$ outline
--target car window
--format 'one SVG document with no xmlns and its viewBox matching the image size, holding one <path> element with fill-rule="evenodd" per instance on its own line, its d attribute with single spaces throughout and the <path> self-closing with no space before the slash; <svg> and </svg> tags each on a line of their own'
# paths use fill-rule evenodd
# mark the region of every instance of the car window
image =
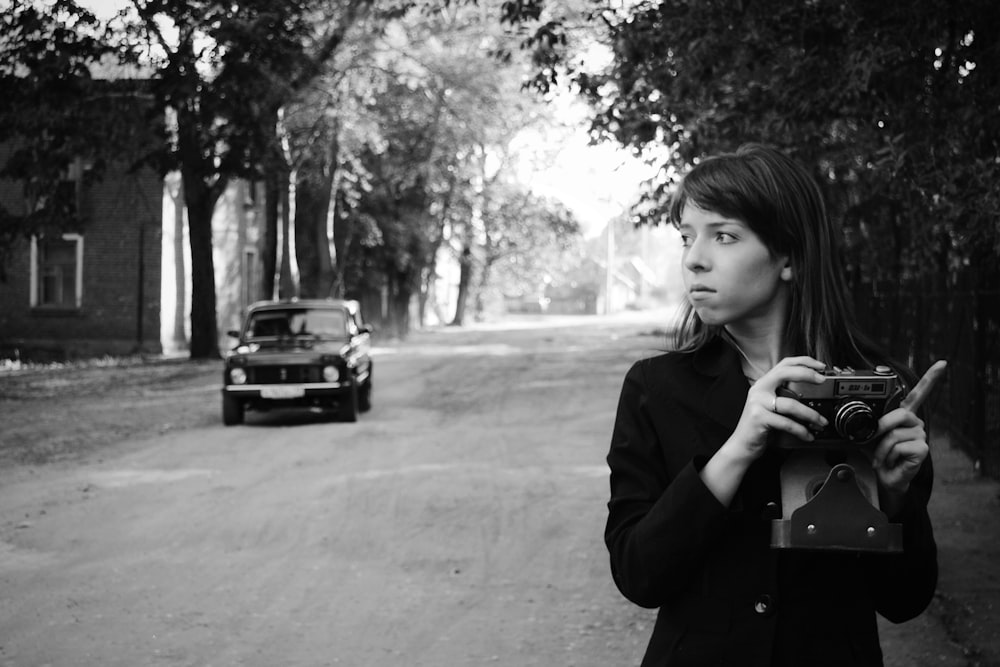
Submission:
<svg viewBox="0 0 1000 667">
<path fill-rule="evenodd" d="M 313 310 L 301 312 L 296 322 L 300 328 L 292 330 L 297 333 L 307 333 L 322 337 L 329 337 L 342 338 L 347 337 L 345 315 L 343 311 L 335 310 Z"/>
<path fill-rule="evenodd" d="M 268 312 L 256 313 L 252 315 L 247 328 L 247 338 L 277 337 L 290 336 L 291 332 L 289 325 L 287 313 L 278 311 L 279 312 Z"/>
<path fill-rule="evenodd" d="M 296 309 L 285 311 L 270 311 L 254 313 L 251 317 L 247 330 L 247 338 L 303 336 L 312 336 L 322 338 L 347 338 L 347 323 L 344 311 L 328 309 L 314 310 Z"/>
</svg>

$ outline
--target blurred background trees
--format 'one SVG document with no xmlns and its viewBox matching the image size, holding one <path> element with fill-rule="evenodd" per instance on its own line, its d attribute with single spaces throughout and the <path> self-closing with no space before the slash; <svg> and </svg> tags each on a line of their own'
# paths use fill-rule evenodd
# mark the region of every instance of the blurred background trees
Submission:
<svg viewBox="0 0 1000 667">
<path fill-rule="evenodd" d="M 996 286 L 1000 228 L 997 222 L 1000 120 L 1000 7 L 990 0 L 943 4 L 922 0 L 904 5 L 856 0 L 762 1 L 728 0 L 613 2 L 602 0 L 511 0 L 495 4 L 468 0 L 296 0 L 292 2 L 185 0 L 120 0 L 121 14 L 102 23 L 71 0 L 19 0 L 5 16 L 0 65 L 4 89 L 2 137 L 26 136 L 33 149 L 7 165 L 7 175 L 41 184 L 44 154 L 59 168 L 68 152 L 101 151 L 107 132 L 87 132 L 86 87 L 96 66 L 128 65 L 127 76 L 148 79 L 158 115 L 167 118 L 161 150 L 145 159 L 181 174 L 192 249 L 191 356 L 217 355 L 209 216 L 223 188 L 234 177 L 264 182 L 268 206 L 261 296 L 346 296 L 371 302 L 391 333 L 406 334 L 412 314 L 458 324 L 484 310 L 484 297 L 514 285 L 540 284 L 578 250 L 580 225 L 569 209 L 534 190 L 523 169 L 527 147 L 519 140 L 526 128 L 555 138 L 554 93 L 570 89 L 591 106 L 591 137 L 630 149 L 660 167 L 632 211 L 633 223 L 658 224 L 678 175 L 701 156 L 757 140 L 777 145 L 812 167 L 844 229 L 852 282 L 862 295 L 913 283 L 943 291 L 960 283 L 981 290 Z M 428 313 L 444 256 L 461 266 L 455 312 Z M 29 234 L 34 224 L 6 213 L 0 239 Z M 997 298 L 975 307 L 1000 309 Z"/>
<path fill-rule="evenodd" d="M 560 75 L 593 104 L 592 131 L 596 139 L 614 141 L 641 153 L 656 149 L 663 167 L 635 211 L 637 222 L 661 223 L 672 187 L 688 165 L 707 154 L 731 150 L 750 140 L 775 145 L 811 166 L 826 190 L 835 216 L 844 221 L 853 280 L 870 283 L 957 271 L 975 265 L 984 281 L 995 280 L 1000 231 L 995 213 L 1000 195 L 1000 43 L 991 37 L 1000 31 L 1000 6 L 991 1 L 875 3 L 853 0 L 799 2 L 722 0 L 623 3 L 589 2 L 589 19 L 603 30 L 610 49 L 610 66 L 594 68 L 563 44 L 572 39 L 571 14 L 558 2 L 522 0 L 505 4 L 509 16 L 530 31 L 525 46 L 538 54 L 533 86 L 543 91 Z"/>
<path fill-rule="evenodd" d="M 90 73 L 92 67 L 114 53 L 112 47 L 96 34 L 100 24 L 93 13 L 71 4 L 52 12 L 43 7 L 23 5 L 0 14 L 0 143 L 8 150 L 6 162 L 0 165 L 0 177 L 23 183 L 26 202 L 24 210 L 11 210 L 0 206 L 0 279 L 5 279 L 7 255 L 18 241 L 37 233 L 69 231 L 80 222 L 75 205 L 76 193 L 65 186 L 67 165 L 76 165 L 82 180 L 100 178 L 108 156 L 126 153 L 131 139 L 115 121 L 116 113 L 136 112 L 134 106 L 126 96 L 108 98 L 94 94 L 99 84 Z M 82 154 L 90 157 L 85 166 L 79 159 Z"/>
<path fill-rule="evenodd" d="M 986 448 L 1000 436 L 1000 117 L 1000 3 L 991 0 L 887 2 L 856 0 L 670 0 L 635 2 L 588 2 L 589 20 L 600 27 L 609 49 L 608 64 L 594 67 L 571 48 L 579 15 L 567 11 L 564 3 L 542 0 L 517 0 L 504 3 L 508 18 L 524 28 L 536 68 L 530 84 L 544 92 L 558 79 L 567 80 L 594 106 L 591 130 L 596 139 L 613 141 L 658 160 L 661 168 L 632 212 L 637 223 L 662 223 L 672 188 L 687 167 L 704 155 L 731 150 L 751 140 L 775 145 L 808 165 L 826 192 L 832 215 L 843 224 L 850 280 L 860 317 L 897 357 L 921 372 L 940 356 L 951 360 L 946 412 L 958 440 L 994 474 L 1000 474 L 1000 447 Z"/>
<path fill-rule="evenodd" d="M 530 185 L 518 185 L 516 136 L 523 128 L 547 123 L 552 112 L 520 86 L 526 73 L 513 36 L 501 23 L 498 8 L 465 1 L 321 0 L 216 2 L 212 0 L 120 0 L 115 16 L 101 21 L 73 0 L 19 0 L 5 16 L 0 61 L 4 89 L 23 93 L 3 100 L 4 138 L 27 137 L 31 144 L 22 155 L 48 155 L 47 167 L 37 160 L 29 169 L 24 158 L 7 164 L 6 176 L 46 188 L 40 176 L 45 168 L 59 178 L 70 154 L 99 155 L 110 133 L 88 131 L 88 83 L 96 77 L 143 79 L 162 133 L 158 149 L 135 160 L 180 174 L 179 193 L 186 211 L 191 256 L 190 353 L 195 359 L 218 356 L 211 218 L 217 202 L 234 178 L 263 183 L 266 209 L 260 298 L 338 296 L 365 300 L 369 314 L 389 335 L 405 335 L 411 326 L 411 303 L 422 320 L 437 278 L 439 257 L 451 255 L 463 268 L 457 312 L 437 314 L 456 324 L 481 313 L 481 294 L 492 289 L 492 265 L 515 252 L 545 252 L 581 231 L 567 209 L 532 195 Z M 44 229 L 40 218 L 24 221 L 5 214 L 0 234 L 5 239 L 25 238 Z M 508 205 L 531 217 L 513 221 Z M 86 221 L 61 218 L 62 224 L 81 226 Z"/>
</svg>

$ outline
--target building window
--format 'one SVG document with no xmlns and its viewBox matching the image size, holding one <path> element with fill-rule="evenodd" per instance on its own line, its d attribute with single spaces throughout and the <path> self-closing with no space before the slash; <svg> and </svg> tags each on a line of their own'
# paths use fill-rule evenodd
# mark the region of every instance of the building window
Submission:
<svg viewBox="0 0 1000 667">
<path fill-rule="evenodd" d="M 59 236 L 33 237 L 31 247 L 31 291 L 30 298 L 32 307 L 60 309 L 75 309 L 81 307 L 82 297 L 83 238 L 78 234 L 66 234 Z"/>
</svg>

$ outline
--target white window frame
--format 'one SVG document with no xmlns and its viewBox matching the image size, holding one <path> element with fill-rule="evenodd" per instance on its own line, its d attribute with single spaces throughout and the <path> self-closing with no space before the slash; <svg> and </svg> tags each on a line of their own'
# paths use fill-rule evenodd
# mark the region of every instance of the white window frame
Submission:
<svg viewBox="0 0 1000 667">
<path fill-rule="evenodd" d="M 40 282 L 38 240 L 38 236 L 31 236 L 30 253 L 30 308 L 47 308 L 54 307 L 39 303 Z M 78 309 L 82 307 L 83 279 L 83 257 L 84 243 L 82 235 L 74 233 L 61 234 L 63 240 L 75 242 L 76 257 L 75 268 L 75 292 L 74 307 Z"/>
</svg>

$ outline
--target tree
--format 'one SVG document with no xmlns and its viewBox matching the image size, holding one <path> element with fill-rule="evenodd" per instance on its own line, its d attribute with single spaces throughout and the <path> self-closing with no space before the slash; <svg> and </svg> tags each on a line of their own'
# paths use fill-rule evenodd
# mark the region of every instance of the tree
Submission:
<svg viewBox="0 0 1000 667">
<path fill-rule="evenodd" d="M 730 150 L 749 140 L 775 144 L 812 166 L 833 204 L 834 214 L 843 219 L 854 280 L 874 281 L 917 276 L 931 267 L 952 267 L 971 262 L 987 271 L 986 258 L 1000 251 L 1000 234 L 991 216 L 998 199 L 1000 116 L 1000 47 L 989 36 L 1000 30 L 1000 7 L 987 0 L 945 4 L 923 0 L 905 5 L 849 0 L 793 3 L 732 0 L 667 0 L 596 12 L 613 56 L 609 69 L 588 70 L 564 51 L 547 49 L 557 65 L 540 71 L 534 82 L 544 88 L 557 71 L 564 72 L 594 106 L 593 134 L 637 150 L 667 149 L 662 176 L 636 211 L 638 222 L 661 222 L 673 184 L 686 165 L 708 153 Z M 548 6 L 540 1 L 510 3 L 513 20 L 541 22 L 528 9 Z M 542 23 L 526 45 L 538 52 L 547 48 Z"/>
<path fill-rule="evenodd" d="M 275 3 L 258 0 L 243 0 L 237 3 L 188 0 L 133 0 L 130 8 L 122 12 L 110 29 L 124 38 L 122 44 L 135 62 L 150 62 L 155 69 L 152 88 L 159 108 L 172 115 L 171 134 L 160 155 L 161 169 L 180 169 L 188 218 L 192 263 L 191 358 L 210 358 L 218 355 L 211 220 L 217 201 L 233 178 L 264 178 L 268 193 L 268 250 L 265 254 L 265 289 L 273 283 L 276 229 L 280 206 L 284 201 L 282 219 L 287 221 L 287 161 L 282 150 L 280 121 L 284 104 L 319 73 L 322 65 L 343 39 L 343 24 L 316 22 L 322 16 L 346 16 L 349 26 L 355 13 L 372 0 L 351 0 L 348 4 L 302 1 Z M 315 24 L 328 28 L 315 35 Z"/>
<path fill-rule="evenodd" d="M 730 0 L 667 0 L 626 5 L 598 13 L 612 57 L 610 67 L 586 70 L 559 50 L 548 50 L 558 65 L 541 70 L 534 81 L 543 90 L 553 70 L 567 75 L 595 108 L 593 133 L 643 152 L 657 146 L 667 152 L 660 178 L 635 210 L 637 222 L 662 222 L 673 184 L 688 164 L 709 153 L 730 150 L 747 140 L 775 144 L 811 167 L 818 182 L 825 188 L 832 215 L 843 223 L 848 277 L 867 328 L 913 367 L 926 365 L 948 345 L 972 400 L 952 389 L 950 417 L 971 426 L 952 432 L 977 451 L 988 438 L 987 403 L 995 398 L 995 359 L 990 356 L 1000 327 L 1000 301 L 995 295 L 1000 279 L 1000 226 L 995 222 L 1000 190 L 1000 90 L 1000 5 L 990 0 L 942 3 L 925 0 L 903 3 L 844 0 L 794 2 Z M 526 0 L 507 4 L 537 6 L 544 0 Z M 546 53 L 544 40 L 527 47 Z"/>
<path fill-rule="evenodd" d="M 509 38 L 499 29 L 494 10 L 465 3 L 428 4 L 387 27 L 371 49 L 357 53 L 337 95 L 338 196 L 333 216 L 339 269 L 343 269 L 345 294 L 387 294 L 390 304 L 388 330 L 402 334 L 407 328 L 409 302 L 418 297 L 421 317 L 436 276 L 439 247 L 454 248 L 456 261 L 478 255 L 485 240 L 481 215 L 496 170 L 484 173 L 482 163 L 504 153 L 512 137 L 539 116 L 538 104 L 518 89 L 521 71 L 514 63 L 502 64 L 495 55 Z M 476 285 L 471 274 L 460 293 L 464 298 Z M 464 263 L 470 271 L 483 268 L 479 260 Z"/>
<path fill-rule="evenodd" d="M 483 311 L 482 295 L 490 285 L 496 285 L 500 292 L 526 292 L 552 279 L 563 267 L 562 254 L 573 248 L 575 242 L 582 238 L 580 226 L 572 212 L 562 204 L 536 195 L 521 186 L 505 183 L 490 199 L 488 210 L 484 212 L 484 236 L 482 266 L 478 284 L 476 314 L 481 315 Z"/>
<path fill-rule="evenodd" d="M 457 326 L 465 324 L 467 306 L 472 300 L 475 318 L 483 317 L 485 303 L 483 297 L 491 286 L 509 286 L 513 283 L 540 283 L 543 275 L 554 272 L 553 250 L 563 250 L 571 240 L 581 234 L 580 226 L 571 212 L 562 204 L 534 194 L 526 184 L 521 183 L 513 167 L 517 153 L 511 145 L 516 136 L 510 127 L 502 135 L 495 131 L 493 146 L 477 146 L 468 164 L 474 170 L 467 216 L 450 224 L 448 235 L 460 266 L 460 273 L 455 312 L 451 324 Z M 495 272 L 498 265 L 503 268 L 497 276 Z M 500 141 L 500 136 L 506 136 L 506 144 Z"/>
<path fill-rule="evenodd" d="M 345 3 L 322 3 L 306 12 L 307 3 L 296 14 L 296 20 L 303 22 L 291 34 L 283 56 L 273 60 L 247 59 L 268 83 L 262 94 L 263 171 L 267 209 L 265 234 L 263 296 L 269 298 L 274 295 L 274 278 L 280 275 L 278 296 L 298 296 L 298 286 L 293 282 L 291 266 L 294 258 L 289 241 L 296 235 L 300 218 L 304 222 L 306 247 L 313 255 L 324 273 L 330 273 L 329 243 L 323 243 L 332 185 L 335 176 L 336 130 L 328 127 L 330 119 L 312 112 L 316 103 L 303 97 L 311 92 L 307 89 L 324 74 L 345 42 L 349 30 L 367 14 L 374 0 L 349 0 Z M 305 146 L 294 143 L 286 118 L 293 104 L 314 120 L 307 129 Z M 264 31 L 248 40 L 250 44 L 265 43 L 274 38 L 271 26 L 263 26 Z M 404 9 L 386 7 L 378 19 L 387 20 Z M 279 266 L 277 238 L 282 238 Z M 296 212 L 295 221 L 291 215 L 293 208 Z"/>
<path fill-rule="evenodd" d="M 0 209 L 0 280 L 4 280 L 7 254 L 22 241 L 36 235 L 81 230 L 85 222 L 76 206 L 78 189 L 69 186 L 71 166 L 76 165 L 74 176 L 78 188 L 101 178 L 109 160 L 131 155 L 129 169 L 141 163 L 140 151 L 149 146 L 150 137 L 135 119 L 144 116 L 143 90 L 136 86 L 111 84 L 93 79 L 90 69 L 114 51 L 102 38 L 99 23 L 93 14 L 63 0 L 47 5 L 17 4 L 0 18 L 0 140 L 8 152 L 6 161 L 0 168 L 0 177 L 21 183 L 25 204 L 23 210 Z"/>
<path fill-rule="evenodd" d="M 354 226 L 368 231 L 356 235 L 362 252 L 359 256 L 368 270 L 368 281 L 348 281 L 348 294 L 373 288 L 388 295 L 389 332 L 403 337 L 409 329 L 409 304 L 420 287 L 420 278 L 431 254 L 428 242 L 435 236 L 433 232 L 434 221 L 429 214 L 430 207 L 428 181 L 434 160 L 436 123 L 429 121 L 437 112 L 435 100 L 423 95 L 417 95 L 404 83 L 392 80 L 386 82 L 377 105 L 373 97 L 370 112 L 382 116 L 380 144 L 367 144 L 359 156 L 359 166 L 365 180 L 366 196 L 360 199 L 353 213 Z M 394 100 L 395 104 L 382 104 L 388 100 Z"/>
</svg>

